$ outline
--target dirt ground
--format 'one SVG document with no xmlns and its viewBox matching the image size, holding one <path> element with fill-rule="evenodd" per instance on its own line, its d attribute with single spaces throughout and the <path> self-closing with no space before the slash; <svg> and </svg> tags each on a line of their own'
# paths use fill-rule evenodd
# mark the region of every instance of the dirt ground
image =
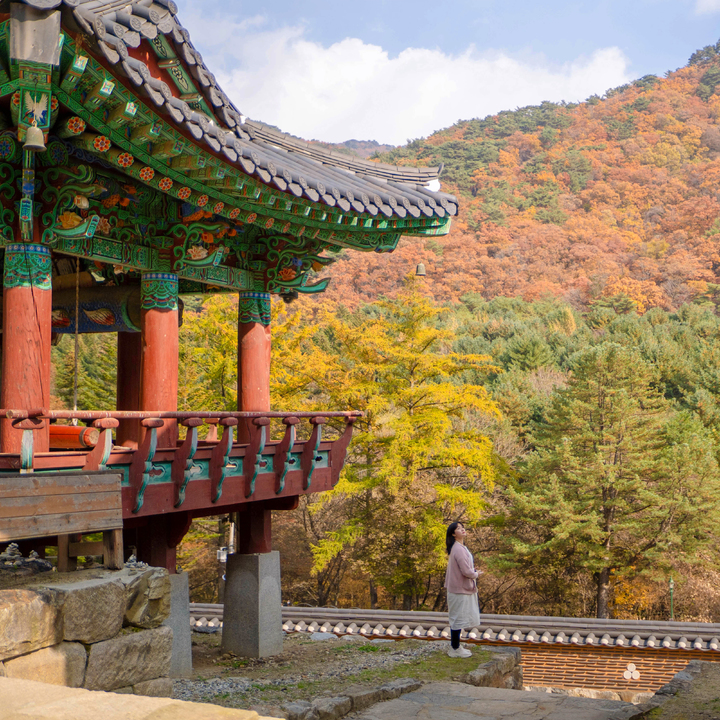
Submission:
<svg viewBox="0 0 720 720">
<path fill-rule="evenodd" d="M 364 639 L 313 641 L 306 635 L 297 634 L 285 636 L 283 654 L 265 659 L 244 659 L 223 652 L 220 646 L 221 634 L 193 633 L 193 679 L 175 682 L 175 696 L 180 699 L 189 699 L 236 707 L 250 707 L 256 705 L 278 705 L 292 700 L 311 699 L 323 695 L 337 695 L 346 687 L 362 685 L 376 686 L 398 678 L 409 677 L 427 681 L 456 679 L 473 670 L 490 658 L 492 654 L 473 645 L 473 656 L 467 660 L 447 657 L 448 642 L 431 642 L 413 639 L 398 641 L 373 642 Z"/>
</svg>

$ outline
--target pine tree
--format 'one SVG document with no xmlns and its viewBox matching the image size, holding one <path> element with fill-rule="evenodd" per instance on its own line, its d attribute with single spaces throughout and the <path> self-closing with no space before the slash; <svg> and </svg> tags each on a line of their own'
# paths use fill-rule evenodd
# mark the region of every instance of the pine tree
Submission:
<svg viewBox="0 0 720 720">
<path fill-rule="evenodd" d="M 577 354 L 568 387 L 558 391 L 546 420 L 536 431 L 534 453 L 529 457 L 517 486 L 507 491 L 512 507 L 507 518 L 511 549 L 503 558 L 506 563 L 545 578 L 591 573 L 595 584 L 597 617 L 609 618 L 613 578 L 656 571 L 679 553 L 709 542 L 720 499 L 720 479 L 709 433 L 688 413 L 677 413 L 653 386 L 657 375 L 637 352 L 608 342 Z"/>
</svg>

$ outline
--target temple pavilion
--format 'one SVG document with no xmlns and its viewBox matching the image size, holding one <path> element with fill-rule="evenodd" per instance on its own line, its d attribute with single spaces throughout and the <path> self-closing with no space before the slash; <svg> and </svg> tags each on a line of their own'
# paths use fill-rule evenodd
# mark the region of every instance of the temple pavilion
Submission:
<svg viewBox="0 0 720 720">
<path fill-rule="evenodd" d="M 270 411 L 271 295 L 291 300 L 300 294 L 325 292 L 329 279 L 323 271 L 342 250 L 391 253 L 402 236 L 446 235 L 458 200 L 439 191 L 439 168 L 395 167 L 334 152 L 289 136 L 245 116 L 224 93 L 179 20 L 174 0 L 28 0 L 0 3 L 0 245 L 3 263 L 0 452 L 0 543 L 17 540 L 38 546 L 58 544 L 61 569 L 71 568 L 75 557 L 96 551 L 110 567 L 123 564 L 123 548 L 134 547 L 140 560 L 175 571 L 175 550 L 194 517 L 239 513 L 237 553 L 228 560 L 224 644 L 242 654 L 266 655 L 278 651 L 280 601 L 279 560 L 271 550 L 271 511 L 296 507 L 299 495 L 329 490 L 338 480 L 357 413 Z M 177 412 L 178 336 L 183 294 L 234 293 L 238 294 L 238 412 Z M 67 333 L 117 333 L 117 411 L 69 411 L 50 408 L 51 344 Z M 103 543 L 83 544 L 83 534 L 103 531 Z"/>
</svg>

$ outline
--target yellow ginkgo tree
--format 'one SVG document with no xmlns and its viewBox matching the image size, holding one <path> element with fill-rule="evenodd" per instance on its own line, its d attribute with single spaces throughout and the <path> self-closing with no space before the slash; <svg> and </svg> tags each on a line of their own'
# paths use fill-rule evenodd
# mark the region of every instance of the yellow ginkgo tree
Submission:
<svg viewBox="0 0 720 720">
<path fill-rule="evenodd" d="M 403 607 L 432 604 L 440 597 L 445 525 L 454 519 L 477 520 L 494 477 L 491 441 L 472 424 L 472 416 L 483 414 L 497 415 L 496 407 L 482 386 L 464 383 L 463 376 L 489 370 L 488 357 L 453 353 L 454 332 L 443 325 L 444 311 L 422 296 L 413 280 L 408 280 L 396 299 L 383 301 L 351 314 L 328 308 L 317 312 L 310 322 L 297 313 L 278 325 L 274 338 L 272 383 L 275 396 L 283 406 L 302 404 L 313 409 L 362 410 L 365 416 L 357 422 L 345 469 L 334 492 L 322 496 L 316 508 L 328 503 L 341 504 L 340 522 L 314 545 L 315 571 L 320 571 L 340 553 L 346 553 L 353 565 L 394 598 L 402 597 Z"/>
</svg>

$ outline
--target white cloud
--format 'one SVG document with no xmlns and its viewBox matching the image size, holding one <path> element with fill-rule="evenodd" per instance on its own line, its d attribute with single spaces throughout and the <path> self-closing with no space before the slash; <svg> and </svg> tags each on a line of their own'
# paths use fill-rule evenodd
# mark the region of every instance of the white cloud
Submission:
<svg viewBox="0 0 720 720">
<path fill-rule="evenodd" d="M 720 12 L 720 0 L 696 0 L 695 11 L 698 14 L 707 14 L 716 12 Z"/>
<path fill-rule="evenodd" d="M 392 58 L 382 48 L 351 37 L 327 47 L 308 40 L 302 26 L 268 30 L 257 17 L 239 24 L 213 21 L 197 14 L 187 24 L 195 44 L 203 51 L 205 62 L 236 105 L 245 115 L 304 138 L 338 142 L 353 138 L 400 144 L 411 138 L 425 136 L 460 119 L 468 119 L 547 100 L 578 101 L 628 81 L 628 60 L 618 48 L 606 48 L 556 67 L 541 58 L 518 58 L 503 52 L 480 52 L 473 46 L 454 56 L 433 49 L 409 48 Z"/>
</svg>

